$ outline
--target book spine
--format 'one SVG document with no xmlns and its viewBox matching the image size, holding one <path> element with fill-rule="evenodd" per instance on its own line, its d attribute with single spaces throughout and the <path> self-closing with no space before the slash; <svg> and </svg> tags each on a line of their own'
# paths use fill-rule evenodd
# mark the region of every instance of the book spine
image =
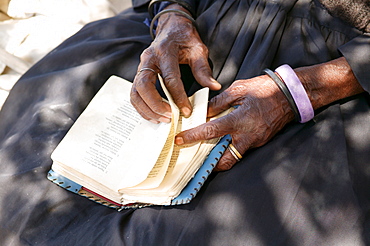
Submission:
<svg viewBox="0 0 370 246">
<path fill-rule="evenodd" d="M 77 183 L 63 176 L 56 172 L 51 169 L 48 173 L 47 178 L 55 184 L 67 190 L 79 195 L 87 198 L 95 202 L 105 206 L 119 210 L 122 208 L 122 205 L 116 203 L 97 194 L 91 191 Z"/>
<path fill-rule="evenodd" d="M 224 136 L 212 150 L 206 159 L 201 167 L 198 171 L 193 178 L 183 190 L 178 197 L 172 200 L 171 205 L 179 205 L 189 203 L 196 195 L 204 184 L 204 183 L 212 172 L 212 171 L 217 164 L 226 149 L 231 141 L 231 136 L 229 135 Z"/>
<path fill-rule="evenodd" d="M 78 194 L 79 192 L 82 188 L 82 186 L 61 175 L 57 173 L 52 170 L 51 169 L 48 173 L 47 178 L 54 183 L 63 188 L 74 193 Z"/>
</svg>

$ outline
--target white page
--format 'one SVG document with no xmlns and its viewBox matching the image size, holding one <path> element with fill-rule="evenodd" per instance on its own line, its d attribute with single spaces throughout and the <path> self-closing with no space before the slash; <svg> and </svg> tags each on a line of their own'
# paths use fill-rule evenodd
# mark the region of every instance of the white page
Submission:
<svg viewBox="0 0 370 246">
<path fill-rule="evenodd" d="M 175 145 L 174 150 L 170 164 L 163 182 L 162 182 L 158 188 L 152 189 L 145 191 L 143 187 L 133 187 L 136 188 L 141 189 L 138 194 L 152 194 L 163 192 L 167 192 L 171 190 L 183 177 L 184 173 L 190 168 L 191 170 L 191 177 L 194 173 L 194 169 L 198 169 L 203 160 L 198 161 L 198 166 L 194 168 L 188 167 L 197 152 L 201 143 L 192 144 L 192 145 L 184 146 L 179 146 Z M 183 131 L 197 126 L 206 122 L 209 88 L 203 88 L 195 93 L 191 99 L 193 106 L 193 112 L 191 116 L 187 118 L 181 116 L 181 125 L 178 126 L 177 132 Z M 137 191 L 129 189 L 123 189 L 119 191 L 128 194 L 135 194 Z"/>
<path fill-rule="evenodd" d="M 120 78 L 112 76 L 97 94 L 60 144 L 51 156 L 54 161 L 63 163 L 67 166 L 71 167 L 100 182 L 106 184 L 106 186 L 114 190 L 121 188 L 134 186 L 142 182 L 148 175 L 152 169 L 165 143 L 170 130 L 171 124 L 167 123 L 154 124 L 142 118 L 133 108 L 129 100 L 131 87 L 131 83 Z M 99 114 L 98 121 L 96 115 Z"/>
<path fill-rule="evenodd" d="M 180 112 L 177 106 L 173 100 L 171 95 L 167 89 L 161 76 L 158 76 L 161 86 L 168 100 L 169 106 L 170 104 L 172 114 L 171 119 L 171 127 L 168 136 L 161 153 L 155 165 L 152 170 L 149 174 L 146 180 L 139 184 L 128 189 L 152 189 L 158 187 L 162 182 L 167 172 L 169 165 L 171 165 L 171 161 L 173 153 L 174 147 L 175 149 L 174 142 L 175 136 L 178 131 L 179 118 Z M 118 191 L 122 192 L 125 188 Z"/>
</svg>

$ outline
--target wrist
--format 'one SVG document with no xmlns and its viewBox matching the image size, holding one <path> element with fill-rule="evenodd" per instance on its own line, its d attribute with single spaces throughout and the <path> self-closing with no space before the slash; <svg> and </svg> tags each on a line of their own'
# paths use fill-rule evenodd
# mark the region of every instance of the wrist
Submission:
<svg viewBox="0 0 370 246">
<path fill-rule="evenodd" d="M 195 11 L 192 5 L 187 2 L 188 1 L 180 0 L 151 0 L 148 7 L 149 16 L 150 14 L 151 19 L 158 13 L 163 10 L 168 6 L 174 4 L 180 6 L 193 17 L 195 16 Z"/>
<path fill-rule="evenodd" d="M 196 26 L 196 23 L 193 17 L 194 15 L 192 7 L 186 2 L 181 0 L 167 0 L 169 1 L 161 0 L 152 0 L 149 4 L 148 11 L 151 19 L 146 19 L 144 23 L 150 27 L 150 34 L 153 40 L 160 29 L 158 26 L 164 25 L 159 23 L 159 22 L 163 20 L 165 15 L 167 16 L 165 20 L 175 16 L 180 19 L 182 17 L 190 21 L 193 26 Z M 172 14 L 168 18 L 167 14 Z"/>
<path fill-rule="evenodd" d="M 310 66 L 298 68 L 294 70 L 301 81 L 305 89 L 313 107 L 315 110 L 319 108 L 341 99 L 358 94 L 364 91 L 360 84 L 359 84 L 346 60 L 342 57 L 326 63 Z"/>
<path fill-rule="evenodd" d="M 289 65 L 286 64 L 276 68 L 275 72 L 278 77 L 278 80 L 280 80 L 289 93 L 286 92 L 288 100 L 290 94 L 291 100 L 292 108 L 295 109 L 296 121 L 303 123 L 310 121 L 314 116 L 314 110 L 311 103 L 306 91 L 297 75 L 294 71 Z"/>
<path fill-rule="evenodd" d="M 290 122 L 295 120 L 296 118 L 289 101 L 286 96 L 278 85 L 268 74 L 257 77 L 261 79 L 251 81 L 249 80 L 245 80 L 249 83 L 247 85 L 252 88 L 246 95 L 251 95 L 255 98 L 263 98 L 266 108 L 261 111 L 265 113 L 267 118 L 273 119 L 270 123 L 272 127 L 272 125 L 276 125 L 277 129 L 281 129 L 285 125 Z M 251 106 L 254 103 L 250 103 Z"/>
<path fill-rule="evenodd" d="M 169 12 L 162 15 L 158 18 L 158 25 L 160 25 L 162 20 L 172 18 L 177 19 L 181 18 L 182 20 L 192 24 L 195 25 L 195 20 L 193 19 L 191 14 L 187 9 L 180 5 L 176 3 L 172 3 L 163 9 L 163 11 L 174 10 L 181 11 L 179 12 Z M 188 15 L 189 16 L 186 16 L 183 14 L 180 13 L 182 12 Z"/>
<path fill-rule="evenodd" d="M 273 85 L 275 90 L 275 94 L 274 98 L 278 106 L 279 105 L 280 105 L 282 114 L 280 116 L 280 125 L 283 126 L 290 122 L 296 121 L 296 117 L 294 113 L 291 108 L 291 106 L 285 95 L 282 93 L 280 88 L 275 88 L 277 87 L 276 84 L 272 83 L 272 87 Z"/>
<path fill-rule="evenodd" d="M 187 9 L 181 5 L 177 3 L 170 3 L 170 4 L 166 6 L 163 10 L 168 9 L 175 9 L 183 11 L 191 16 L 192 16 L 192 13 Z"/>
<path fill-rule="evenodd" d="M 175 3 L 176 4 L 171 4 L 165 8 L 155 16 L 151 22 L 150 29 L 150 33 L 153 39 L 154 39 L 157 33 L 159 34 L 162 30 L 169 26 L 169 31 L 176 32 L 180 30 L 184 33 L 188 30 L 193 31 L 196 27 L 196 23 L 190 13 L 187 9 L 180 5 Z M 156 24 L 157 28 L 153 28 Z"/>
<path fill-rule="evenodd" d="M 259 97 L 265 98 L 269 100 L 268 104 L 273 108 L 269 110 L 271 112 L 270 115 L 274 115 L 272 112 L 276 113 L 276 118 L 273 118 L 271 125 L 275 125 L 275 130 L 276 132 L 283 128 L 288 123 L 296 120 L 296 117 L 291 107 L 290 103 L 287 99 L 286 95 L 282 92 L 280 87 L 275 83 L 271 81 L 271 77 L 268 75 L 263 75 L 267 78 L 264 80 L 268 82 L 263 87 L 263 92 L 264 94 Z"/>
</svg>

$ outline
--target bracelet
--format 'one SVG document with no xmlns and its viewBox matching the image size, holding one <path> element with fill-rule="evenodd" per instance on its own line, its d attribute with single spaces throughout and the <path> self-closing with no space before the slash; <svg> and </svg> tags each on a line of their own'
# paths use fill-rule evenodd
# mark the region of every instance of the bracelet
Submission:
<svg viewBox="0 0 370 246">
<path fill-rule="evenodd" d="M 195 16 L 195 12 L 193 8 L 185 1 L 177 0 L 153 0 L 149 3 L 148 10 L 149 14 L 152 19 L 153 19 L 155 15 L 154 14 L 154 6 L 156 3 L 163 2 L 169 2 L 178 4 L 186 9 L 190 12 L 192 16 Z"/>
<path fill-rule="evenodd" d="M 290 66 L 285 64 L 277 68 L 275 71 L 281 78 L 285 83 L 293 98 L 300 114 L 300 123 L 304 123 L 310 121 L 314 116 L 314 111 L 312 105 L 304 88 L 301 82 L 294 71 Z"/>
<path fill-rule="evenodd" d="M 274 81 L 285 96 L 294 114 L 295 118 L 295 120 L 299 122 L 301 119 L 299 111 L 297 106 L 292 95 L 286 85 L 283 80 L 282 80 L 271 70 L 267 68 L 262 71 L 266 74 Z"/>
<path fill-rule="evenodd" d="M 180 14 L 190 20 L 191 20 L 192 24 L 196 27 L 196 23 L 194 19 L 190 15 L 185 12 L 181 10 L 175 9 L 165 9 L 157 14 L 152 20 L 150 26 L 150 33 L 153 40 L 154 40 L 155 36 L 154 31 L 154 25 L 156 20 L 162 15 L 166 13 L 173 12 Z"/>
</svg>

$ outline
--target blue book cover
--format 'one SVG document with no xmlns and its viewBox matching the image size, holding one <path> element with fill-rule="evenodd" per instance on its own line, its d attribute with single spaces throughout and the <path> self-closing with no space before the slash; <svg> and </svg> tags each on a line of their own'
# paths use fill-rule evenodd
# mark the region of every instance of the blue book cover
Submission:
<svg viewBox="0 0 370 246">
<path fill-rule="evenodd" d="M 172 200 L 171 205 L 179 205 L 188 203 L 194 198 L 201 188 L 209 176 L 231 141 L 230 135 L 224 136 L 212 150 L 202 165 L 194 176 L 187 185 L 182 191 L 176 198 Z M 83 187 L 77 183 L 57 173 L 52 170 L 50 170 L 47 177 L 50 181 L 67 190 L 85 197 L 98 203 L 118 210 L 129 208 L 138 208 L 153 205 L 151 204 L 129 204 L 125 205 L 119 204 L 110 200 Z"/>
</svg>

